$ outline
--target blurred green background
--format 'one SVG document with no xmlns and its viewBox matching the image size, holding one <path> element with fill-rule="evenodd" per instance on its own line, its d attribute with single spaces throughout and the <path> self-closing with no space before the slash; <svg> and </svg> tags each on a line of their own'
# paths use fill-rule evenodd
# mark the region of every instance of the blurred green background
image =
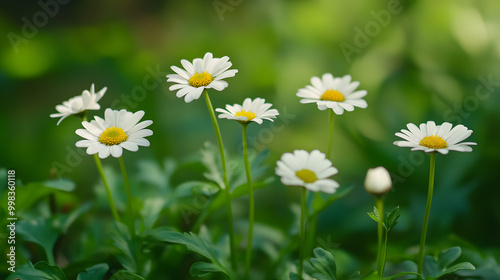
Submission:
<svg viewBox="0 0 500 280">
<path fill-rule="evenodd" d="M 167 156 L 180 160 L 199 151 L 205 141 L 215 142 L 212 125 L 203 99 L 187 104 L 168 90 L 165 75 L 171 73 L 170 65 L 180 66 L 180 60 L 201 57 L 209 50 L 216 57 L 229 56 L 234 68 L 239 70 L 236 77 L 227 79 L 229 87 L 222 92 L 210 91 L 214 108 L 241 102 L 247 97 L 263 97 L 282 113 L 274 124 L 252 125 L 249 130 L 250 144 L 256 151 L 271 150 L 267 162 L 270 175 L 280 154 L 298 149 L 327 149 L 328 113 L 311 104 L 300 104 L 295 92 L 310 83 L 310 78 L 328 72 L 336 76 L 351 75 L 367 92 L 368 108 L 345 113 L 335 118 L 332 160 L 340 173 L 332 177 L 343 186 L 354 185 L 354 191 L 328 208 L 319 218 L 319 236 L 335 247 L 362 260 L 373 258 L 376 226 L 365 213 L 372 208 L 372 198 L 364 192 L 362 184 L 368 168 L 383 165 L 391 172 L 395 181 L 394 190 L 386 197 L 388 207 L 401 206 L 402 216 L 390 239 L 401 248 L 416 249 L 424 210 L 428 177 L 428 155 L 393 146 L 394 134 L 411 122 L 418 124 L 433 119 L 438 125 L 445 121 L 464 125 L 475 131 L 468 140 L 479 143 L 472 153 L 451 152 L 448 156 L 438 155 L 435 193 L 429 229 L 428 244 L 472 244 L 485 251 L 496 252 L 500 246 L 499 169 L 500 149 L 500 70 L 500 1 L 342 1 L 338 0 L 292 1 L 277 0 L 159 1 L 54 1 L 2 2 L 0 14 L 0 55 L 1 115 L 0 166 L 16 170 L 17 178 L 25 182 L 45 180 L 51 178 L 51 169 L 56 167 L 57 175 L 74 180 L 82 200 L 91 200 L 94 195 L 90 187 L 99 179 L 92 158 L 73 145 L 80 138 L 73 132 L 81 126 L 77 118 L 68 118 L 56 127 L 57 120 L 49 117 L 57 105 L 96 84 L 96 89 L 109 88 L 101 101 L 101 110 L 89 113 L 101 116 L 107 107 L 132 111 L 145 110 L 145 118 L 154 121 L 150 148 L 141 148 L 137 153 L 125 153 L 125 161 L 133 174 L 136 160 L 148 158 L 162 162 Z M 298 203 L 298 190 L 275 181 L 272 186 L 257 192 L 257 219 L 270 225 L 288 225 L 292 216 L 289 204 Z M 221 120 L 220 124 L 227 152 L 234 154 L 241 153 L 241 128 L 236 122 Z M 117 162 L 108 157 L 103 164 L 117 167 Z M 245 203 L 241 203 L 239 216 L 245 217 Z"/>
</svg>

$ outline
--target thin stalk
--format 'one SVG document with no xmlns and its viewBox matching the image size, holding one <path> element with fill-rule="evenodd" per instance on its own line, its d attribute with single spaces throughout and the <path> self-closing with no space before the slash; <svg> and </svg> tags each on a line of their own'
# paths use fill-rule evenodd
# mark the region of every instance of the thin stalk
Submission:
<svg viewBox="0 0 500 280">
<path fill-rule="evenodd" d="M 300 255 L 297 272 L 299 279 L 303 279 L 303 262 L 305 255 L 305 229 L 306 207 L 306 201 L 307 189 L 303 188 L 302 192 L 301 203 L 301 208 L 300 229 L 300 240 L 299 244 L 300 248 Z"/>
<path fill-rule="evenodd" d="M 94 154 L 93 156 L 99 173 L 103 182 L 105 189 L 107 197 L 115 222 L 119 222 L 121 221 L 114 203 L 112 195 L 103 170 L 101 161 L 97 154 Z M 87 121 L 86 112 L 82 115 L 82 121 Z"/>
<path fill-rule="evenodd" d="M 330 158 L 332 141 L 333 136 L 334 122 L 334 114 L 333 110 L 329 110 L 329 122 L 328 141 L 328 145 L 326 157 L 329 158 Z"/>
<path fill-rule="evenodd" d="M 383 197 L 376 197 L 376 204 L 378 211 L 379 215 L 378 224 L 378 243 L 377 264 L 377 271 L 379 276 L 379 280 L 383 278 L 383 270 L 385 265 L 383 247 L 384 231 L 384 227 L 383 223 L 384 219 L 384 204 Z"/>
<path fill-rule="evenodd" d="M 132 197 L 130 189 L 128 177 L 126 171 L 125 165 L 123 160 L 123 156 L 120 156 L 119 159 L 120 166 L 123 177 L 125 190 L 126 192 L 127 199 L 127 203 L 130 215 L 129 220 L 130 218 L 129 225 L 129 229 L 132 235 L 135 231 L 134 220 L 134 211 L 133 206 Z"/>
<path fill-rule="evenodd" d="M 386 230 L 385 232 L 383 248 L 382 254 L 382 269 L 381 267 L 382 275 L 385 269 L 386 260 L 387 252 L 387 247 L 388 235 L 388 231 Z M 379 278 L 382 279 L 382 278 L 383 277 Z"/>
<path fill-rule="evenodd" d="M 226 198 L 227 212 L 228 219 L 229 237 L 231 258 L 231 262 L 233 270 L 237 271 L 237 266 L 235 249 L 234 238 L 234 233 L 232 212 L 230 188 L 228 178 L 226 165 L 225 156 L 221 134 L 217 121 L 214 110 L 212 105 L 207 91 L 205 89 L 204 95 L 207 106 L 213 125 L 217 140 L 221 158 L 221 162 L 223 174 L 224 189 Z"/>
<path fill-rule="evenodd" d="M 248 237 L 246 253 L 245 272 L 245 278 L 248 279 L 249 275 L 251 259 L 252 245 L 253 235 L 254 213 L 254 198 L 251 173 L 248 155 L 247 138 L 247 129 L 248 123 L 242 125 L 243 153 L 244 159 L 245 169 L 249 194 L 249 222 Z"/>
<path fill-rule="evenodd" d="M 307 242 L 305 255 L 308 256 L 310 255 L 314 248 L 314 243 L 316 236 L 317 224 L 319 213 L 320 212 L 314 212 L 310 218 L 307 236 Z M 319 197 L 319 192 L 315 192 L 317 193 L 314 193 L 315 199 L 314 197 L 315 200 L 318 195 Z"/>
<path fill-rule="evenodd" d="M 104 185 L 108 201 L 109 201 L 110 206 L 115 222 L 119 222 L 121 221 L 119 216 L 115 205 L 113 199 L 112 194 L 111 192 L 105 176 L 100 158 L 99 159 L 98 154 L 94 154 L 93 156 L 94 156 L 95 163 Z"/>
<path fill-rule="evenodd" d="M 418 273 L 422 275 L 425 246 L 426 236 L 432 200 L 434 184 L 435 168 L 435 161 L 436 153 L 434 152 L 430 154 L 430 167 L 429 184 L 427 200 L 423 225 L 420 244 L 419 252 Z"/>
</svg>

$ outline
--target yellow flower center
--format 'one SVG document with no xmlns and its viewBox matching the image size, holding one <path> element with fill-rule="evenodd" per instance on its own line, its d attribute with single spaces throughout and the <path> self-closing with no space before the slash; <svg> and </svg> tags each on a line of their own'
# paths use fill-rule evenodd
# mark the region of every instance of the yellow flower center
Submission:
<svg viewBox="0 0 500 280">
<path fill-rule="evenodd" d="M 342 102 L 345 100 L 345 96 L 344 98 L 343 94 L 336 90 L 331 89 L 326 91 L 325 91 L 320 98 L 322 100 L 333 101 L 338 102 Z"/>
<path fill-rule="evenodd" d="M 249 112 L 245 111 L 242 110 L 238 112 L 234 115 L 237 117 L 238 117 L 242 116 L 247 117 L 247 121 L 250 121 L 256 117 L 255 113 L 248 111 Z"/>
<path fill-rule="evenodd" d="M 317 181 L 317 177 L 315 173 L 312 171 L 307 169 L 303 169 L 301 170 L 296 172 L 296 176 L 300 179 L 306 183 L 312 183 L 316 181 Z"/>
<path fill-rule="evenodd" d="M 191 77 L 188 82 L 189 82 L 190 85 L 194 87 L 200 87 L 209 85 L 214 79 L 208 72 L 207 70 L 206 72 L 200 73 L 196 72 L 196 74 Z"/>
<path fill-rule="evenodd" d="M 114 127 L 109 127 L 104 131 L 103 131 L 99 138 L 99 142 L 109 146 L 114 145 L 116 145 L 127 140 L 127 136 L 125 132 L 124 132 L 122 128 Z"/>
<path fill-rule="evenodd" d="M 426 136 L 420 140 L 419 145 L 429 148 L 434 149 L 440 149 L 445 148 L 447 147 L 447 143 L 441 136 L 433 135 L 431 136 Z"/>
</svg>

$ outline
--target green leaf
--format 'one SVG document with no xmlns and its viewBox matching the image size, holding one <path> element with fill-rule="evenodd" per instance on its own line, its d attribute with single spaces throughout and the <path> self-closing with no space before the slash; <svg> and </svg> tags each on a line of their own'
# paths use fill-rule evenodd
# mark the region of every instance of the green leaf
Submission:
<svg viewBox="0 0 500 280">
<path fill-rule="evenodd" d="M 64 273 L 57 267 L 50 267 L 47 263 L 43 262 L 38 262 L 34 267 L 31 262 L 27 261 L 29 262 L 17 268 L 15 272 L 9 275 L 6 279 L 7 280 L 21 279 L 24 280 L 66 280 Z"/>
<path fill-rule="evenodd" d="M 395 275 L 388 277 L 382 278 L 385 280 L 391 280 L 407 275 L 412 275 L 419 276 L 420 274 L 413 272 L 403 272 L 399 273 Z"/>
<path fill-rule="evenodd" d="M 53 247 L 60 234 L 60 229 L 53 223 L 54 219 L 42 217 L 37 218 L 32 220 L 20 220 L 16 228 L 17 233 L 26 241 L 32 242 L 38 244 L 44 249 L 46 253 L 52 254 Z"/>
<path fill-rule="evenodd" d="M 114 225 L 115 230 L 110 236 L 113 241 L 113 245 L 120 251 L 116 255 L 116 257 L 122 266 L 129 271 L 135 272 L 137 269 L 137 263 L 134 256 L 133 251 L 132 240 L 129 231 L 128 227 L 124 224 L 119 222 L 115 222 Z"/>
<path fill-rule="evenodd" d="M 226 200 L 224 192 L 219 192 L 215 197 L 210 200 L 208 204 L 204 209 L 193 228 L 199 227 L 204 220 L 219 208 L 226 206 Z M 248 194 L 248 186 L 245 182 L 245 184 L 238 186 L 231 194 L 231 200 L 244 196 Z M 253 191 L 264 188 L 274 181 L 274 177 L 269 177 L 261 181 L 255 182 L 252 185 Z"/>
<path fill-rule="evenodd" d="M 110 280 L 144 280 L 144 278 L 138 275 L 124 270 L 121 270 L 111 276 Z"/>
<path fill-rule="evenodd" d="M 73 223 L 76 219 L 86 212 L 91 209 L 92 205 L 91 203 L 85 203 L 77 208 L 68 215 L 65 215 L 59 216 L 60 231 L 65 234 L 69 228 Z"/>
<path fill-rule="evenodd" d="M 371 218 L 376 222 L 378 223 L 379 221 L 379 213 L 378 209 L 374 206 L 374 208 L 372 212 L 367 212 L 367 213 L 370 217 Z"/>
<path fill-rule="evenodd" d="M 58 190 L 69 192 L 71 192 L 76 188 L 76 184 L 72 181 L 68 179 L 60 178 L 62 179 L 58 179 L 46 181 L 42 183 L 41 184 L 46 187 L 51 188 Z"/>
<path fill-rule="evenodd" d="M 108 265 L 104 263 L 100 264 L 98 264 L 86 269 L 85 272 L 78 273 L 77 280 L 102 280 L 105 275 L 109 269 Z"/>
<path fill-rule="evenodd" d="M 461 247 L 453 247 L 446 250 L 441 251 L 436 260 L 430 256 L 426 256 L 424 260 L 424 273 L 427 277 L 438 278 L 447 275 L 455 273 L 462 270 L 475 270 L 475 267 L 471 264 L 467 262 L 460 263 L 452 266 L 448 267 L 460 257 L 461 253 Z"/>
<path fill-rule="evenodd" d="M 399 206 L 397 206 L 397 207 L 387 214 L 384 224 L 385 227 L 387 232 L 391 230 L 397 223 L 397 221 L 400 216 L 399 210 L 400 210 Z"/>
<path fill-rule="evenodd" d="M 459 258 L 462 252 L 460 247 L 453 247 L 446 250 L 441 251 L 438 257 L 438 265 L 441 270 L 443 270 L 444 269 L 450 265 Z"/>
<path fill-rule="evenodd" d="M 20 220 L 16 228 L 17 232 L 26 241 L 33 242 L 40 245 L 46 252 L 52 254 L 53 247 L 58 238 L 61 233 L 65 233 L 72 223 L 83 213 L 89 210 L 91 206 L 91 203 L 86 203 L 67 215 L 63 214 L 56 215 L 48 218 L 44 217 L 40 217 L 30 220 Z"/>
<path fill-rule="evenodd" d="M 231 277 L 232 273 L 227 262 L 221 257 L 221 253 L 207 240 L 199 237 L 193 233 L 183 233 L 172 231 L 164 231 L 157 234 L 158 239 L 164 241 L 172 243 L 181 244 L 186 246 L 188 250 L 199 254 L 207 258 L 212 262 L 213 266 L 208 266 L 199 264 L 196 264 L 194 269 L 190 269 L 195 272 L 200 273 L 202 268 L 206 268 L 208 270 L 202 270 L 208 274 L 212 272 L 221 272 Z"/>
<path fill-rule="evenodd" d="M 468 262 L 463 262 L 458 264 L 457 264 L 450 267 L 443 271 L 440 275 L 440 277 L 447 275 L 452 274 L 459 271 L 466 270 L 475 270 L 475 266 Z"/>
<path fill-rule="evenodd" d="M 30 183 L 26 185 L 22 186 L 23 185 L 16 186 L 16 213 L 21 214 L 32 207 L 31 206 L 41 199 L 49 194 L 54 193 L 61 191 L 69 192 L 75 190 L 75 185 L 72 181 L 65 179 L 58 179 L 56 180 L 52 180 L 41 182 Z M 7 199 L 7 192 L 3 192 L 1 207 L 7 212 L 7 206 L 8 208 Z"/>
<path fill-rule="evenodd" d="M 332 254 L 325 250 L 320 247 L 316 247 L 313 251 L 315 258 L 311 258 L 309 262 L 304 262 L 304 271 L 309 275 L 314 278 L 318 280 L 337 280 L 337 275 L 336 264 Z"/>
<path fill-rule="evenodd" d="M 151 197 L 153 198 L 148 198 L 144 200 L 144 203 L 142 208 L 140 212 L 144 225 L 147 229 L 152 229 L 154 224 L 157 220 L 166 203 L 164 199 L 159 197 Z"/>
<path fill-rule="evenodd" d="M 34 266 L 35 269 L 46 272 L 47 274 L 51 275 L 52 278 L 49 279 L 56 280 L 65 280 L 67 279 L 65 275 L 61 269 L 57 266 L 51 266 L 45 262 L 43 261 L 39 261 L 41 262 L 37 262 Z"/>
<path fill-rule="evenodd" d="M 192 265 L 189 272 L 192 276 L 199 277 L 204 277 L 212 273 L 219 272 L 225 273 L 220 268 L 220 267 L 212 263 L 202 262 L 197 262 L 193 264 Z"/>
</svg>

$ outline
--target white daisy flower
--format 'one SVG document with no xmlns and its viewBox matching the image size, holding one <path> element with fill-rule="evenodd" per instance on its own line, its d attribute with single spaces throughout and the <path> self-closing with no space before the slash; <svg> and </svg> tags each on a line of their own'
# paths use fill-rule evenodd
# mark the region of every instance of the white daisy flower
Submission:
<svg viewBox="0 0 500 280">
<path fill-rule="evenodd" d="M 292 153 L 284 153 L 281 158 L 277 163 L 277 167 L 275 171 L 277 175 L 281 176 L 281 182 L 286 185 L 298 186 L 302 186 L 309 190 L 314 192 L 321 191 L 327 193 L 334 193 L 339 186 L 338 182 L 327 178 L 338 173 L 337 168 L 333 167 L 331 161 L 326 158 L 325 154 L 318 150 L 314 150 L 310 153 L 304 150 L 296 150 Z"/>
<path fill-rule="evenodd" d="M 100 106 L 98 102 L 106 92 L 107 87 L 102 88 L 99 92 L 95 93 L 95 88 L 93 83 L 90 89 L 90 91 L 86 90 L 83 91 L 82 95 L 76 96 L 66 101 L 64 101 L 62 105 L 57 105 L 56 110 L 60 113 L 55 113 L 50 115 L 51 118 L 55 118 L 62 117 L 57 123 L 58 126 L 63 119 L 67 118 L 68 116 L 75 115 L 82 113 L 88 110 L 99 110 Z"/>
<path fill-rule="evenodd" d="M 135 113 L 129 112 L 124 109 L 118 111 L 109 108 L 105 110 L 105 119 L 95 116 L 91 122 L 83 121 L 82 124 L 85 128 L 76 130 L 76 134 L 87 140 L 81 140 L 76 143 L 76 147 L 87 147 L 86 152 L 90 155 L 97 153 L 100 159 L 107 158 L 110 154 L 116 158 L 121 157 L 124 149 L 134 152 L 138 150 L 138 146 L 143 146 L 148 147 L 150 143 L 145 137 L 153 135 L 153 131 L 145 128 L 154 123 L 150 120 L 139 122 L 146 112 L 141 110 Z"/>
<path fill-rule="evenodd" d="M 316 103 L 319 110 L 325 110 L 329 108 L 333 110 L 338 115 L 342 115 L 345 109 L 347 111 L 353 111 L 354 107 L 367 108 L 367 102 L 361 98 L 367 94 L 366 90 L 355 91 L 360 83 L 357 81 L 351 82 L 351 76 L 349 75 L 339 78 L 340 77 L 334 78 L 332 74 L 326 72 L 321 79 L 318 77 L 311 77 L 311 85 L 309 85 L 304 88 L 300 89 L 296 95 L 303 98 L 299 101 L 302 103 Z"/>
<path fill-rule="evenodd" d="M 227 119 L 236 120 L 241 123 L 247 123 L 252 121 L 262 125 L 263 120 L 267 120 L 272 121 L 279 113 L 277 109 L 268 109 L 273 105 L 269 103 L 265 103 L 265 99 L 261 98 L 257 98 L 252 101 L 250 98 L 246 98 L 243 103 L 243 105 L 235 104 L 233 106 L 229 105 L 226 105 L 226 110 L 219 108 L 216 109 L 216 111 L 221 113 L 218 117 Z"/>
<path fill-rule="evenodd" d="M 433 120 L 426 123 L 421 123 L 419 129 L 415 124 L 411 123 L 407 124 L 408 130 L 404 129 L 397 133 L 395 135 L 406 140 L 404 141 L 395 141 L 394 144 L 400 147 L 412 147 L 411 151 L 421 150 L 427 153 L 436 152 L 436 151 L 442 154 L 447 154 L 450 150 L 464 152 L 472 152 L 470 145 L 477 145 L 477 143 L 471 142 L 465 142 L 459 143 L 471 135 L 473 131 L 462 125 L 458 125 L 453 128 L 451 123 L 445 122 L 437 127 Z"/>
<path fill-rule="evenodd" d="M 188 103 L 200 97 L 205 89 L 213 88 L 218 91 L 224 90 L 228 85 L 228 83 L 222 80 L 229 77 L 234 77 L 238 70 L 234 69 L 228 70 L 233 64 L 229 61 L 229 57 L 225 56 L 221 58 L 213 58 L 212 53 L 207 52 L 203 58 L 195 58 L 192 63 L 184 59 L 180 61 L 184 69 L 172 65 L 171 68 L 177 74 L 171 74 L 167 75 L 167 82 L 174 82 L 175 84 L 169 87 L 170 91 L 178 90 L 176 96 L 180 98 L 184 97 L 185 102 Z"/>
</svg>

